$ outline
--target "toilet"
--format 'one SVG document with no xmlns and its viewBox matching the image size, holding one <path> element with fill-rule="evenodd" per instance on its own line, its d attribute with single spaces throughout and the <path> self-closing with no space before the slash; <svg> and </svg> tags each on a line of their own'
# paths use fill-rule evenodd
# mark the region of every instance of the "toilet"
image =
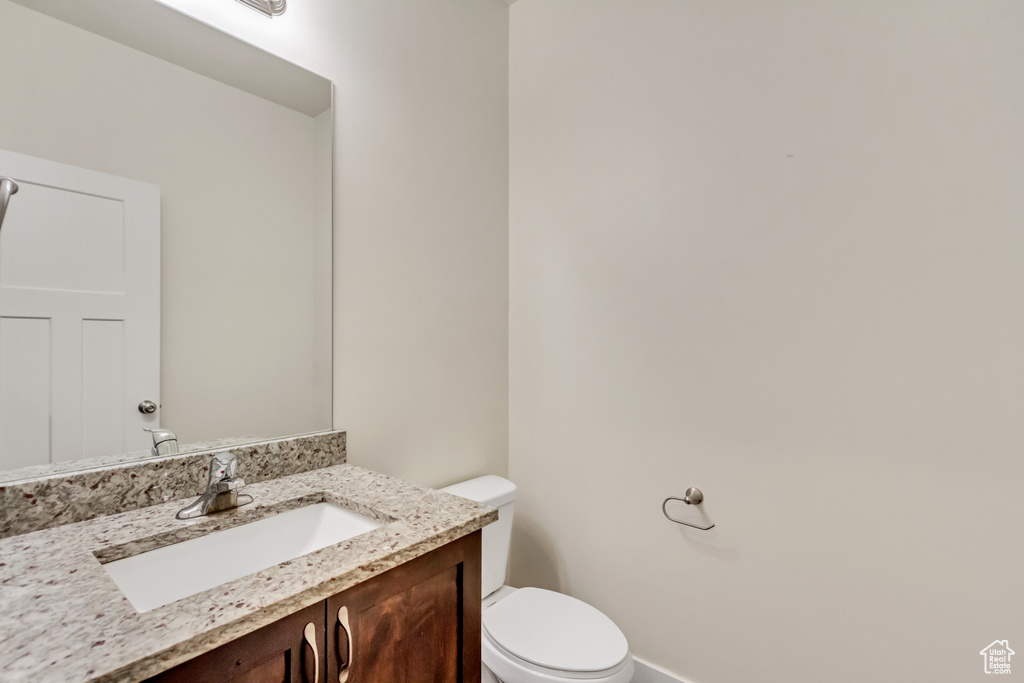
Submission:
<svg viewBox="0 0 1024 683">
<path fill-rule="evenodd" d="M 504 585 L 510 543 L 516 485 L 501 477 L 489 475 L 459 483 L 441 490 L 498 509 L 499 520 L 483 528 L 482 549 L 482 653 L 483 683 L 629 683 L 633 677 L 634 664 L 625 636 L 607 616 L 585 602 L 563 594 L 537 588 L 514 588 Z"/>
</svg>

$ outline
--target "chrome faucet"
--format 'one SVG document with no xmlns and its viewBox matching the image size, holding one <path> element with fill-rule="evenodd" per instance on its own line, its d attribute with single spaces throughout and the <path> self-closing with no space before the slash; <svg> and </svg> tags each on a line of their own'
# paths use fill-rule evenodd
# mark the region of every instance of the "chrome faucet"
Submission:
<svg viewBox="0 0 1024 683">
<path fill-rule="evenodd" d="M 237 492 L 246 484 L 243 480 L 235 477 L 237 466 L 237 457 L 229 452 L 213 456 L 210 466 L 208 484 L 206 490 L 197 500 L 183 508 L 176 515 L 177 519 L 189 519 L 210 513 L 242 506 L 253 502 L 253 496 Z"/>
<path fill-rule="evenodd" d="M 144 428 L 144 431 L 151 433 L 153 440 L 153 448 L 150 450 L 153 456 L 171 455 L 178 453 L 178 443 L 176 435 L 172 432 L 160 429 L 152 429 Z"/>
<path fill-rule="evenodd" d="M 0 227 L 2 227 L 4 216 L 6 212 L 10 197 L 18 192 L 19 186 L 13 179 L 5 177 L 0 177 Z"/>
</svg>

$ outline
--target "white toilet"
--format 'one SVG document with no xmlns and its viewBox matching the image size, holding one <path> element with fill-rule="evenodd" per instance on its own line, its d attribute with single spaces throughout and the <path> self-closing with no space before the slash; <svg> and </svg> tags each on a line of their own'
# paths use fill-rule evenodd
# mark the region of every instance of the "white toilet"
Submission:
<svg viewBox="0 0 1024 683">
<path fill-rule="evenodd" d="M 628 683 L 632 680 L 634 666 L 626 638 L 614 623 L 594 607 L 564 594 L 536 588 L 517 589 L 504 585 L 510 542 L 516 486 L 511 482 L 498 476 L 488 475 L 457 484 L 441 490 L 499 509 L 499 520 L 483 528 L 482 551 L 482 654 L 484 683 Z"/>
</svg>

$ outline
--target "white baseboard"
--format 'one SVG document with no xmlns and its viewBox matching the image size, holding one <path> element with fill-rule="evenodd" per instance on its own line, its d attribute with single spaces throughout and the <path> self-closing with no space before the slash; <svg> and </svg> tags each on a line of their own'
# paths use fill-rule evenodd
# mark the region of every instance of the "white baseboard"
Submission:
<svg viewBox="0 0 1024 683">
<path fill-rule="evenodd" d="M 668 672 L 661 668 L 634 657 L 635 668 L 632 683 L 691 683 L 684 679 Z"/>
</svg>

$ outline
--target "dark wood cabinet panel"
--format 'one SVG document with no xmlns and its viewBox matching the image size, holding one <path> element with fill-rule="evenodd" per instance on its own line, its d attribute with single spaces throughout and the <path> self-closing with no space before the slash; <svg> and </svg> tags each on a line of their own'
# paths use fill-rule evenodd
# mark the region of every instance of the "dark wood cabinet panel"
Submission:
<svg viewBox="0 0 1024 683">
<path fill-rule="evenodd" d="M 304 633 L 308 624 L 314 624 L 318 656 L 324 652 L 325 643 L 324 622 L 325 617 L 324 606 L 321 602 L 247 635 L 150 679 L 152 683 L 313 683 L 316 674 L 314 667 L 319 668 L 322 681 L 323 667 L 322 656 L 314 657 L 312 648 L 306 643 Z"/>
<path fill-rule="evenodd" d="M 329 681 L 342 681 L 347 670 L 349 681 L 363 683 L 479 683 L 480 676 L 480 533 L 474 533 L 334 596 L 327 601 L 327 668 Z M 338 616 L 343 607 L 347 612 L 348 629 L 342 627 Z"/>
<path fill-rule="evenodd" d="M 481 535 L 478 531 L 401 565 L 341 593 L 150 679 L 153 683 L 312 683 L 316 680 L 334 683 L 480 683 Z M 316 631 L 317 659 L 305 641 L 304 631 L 310 623 Z"/>
<path fill-rule="evenodd" d="M 289 681 L 288 674 L 288 656 L 284 653 L 280 653 L 261 662 L 254 667 L 236 676 L 226 679 L 232 683 L 285 683 Z"/>
</svg>

